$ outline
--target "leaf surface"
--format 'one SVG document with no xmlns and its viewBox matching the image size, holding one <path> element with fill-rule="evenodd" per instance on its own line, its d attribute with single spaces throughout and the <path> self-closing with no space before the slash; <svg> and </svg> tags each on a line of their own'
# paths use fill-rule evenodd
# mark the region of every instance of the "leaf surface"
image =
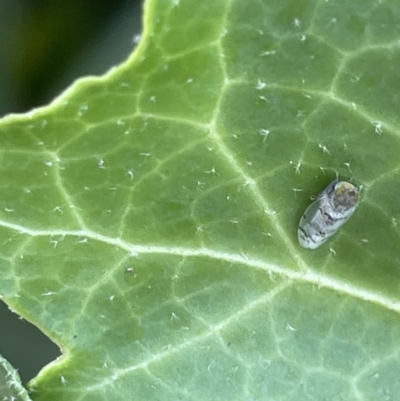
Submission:
<svg viewBox="0 0 400 401">
<path fill-rule="evenodd" d="M 100 78 L 83 78 L 48 107 L 2 120 L 0 127 L 2 148 L 0 213 L 1 265 L 0 294 L 11 307 L 43 329 L 63 349 L 64 357 L 44 369 L 30 384 L 34 400 L 363 400 L 400 400 L 399 241 L 400 208 L 399 161 L 400 9 L 395 1 L 238 1 L 152 0 L 146 4 L 144 37 L 129 61 Z M 310 200 L 335 178 L 335 174 L 362 187 L 361 202 L 351 219 L 333 238 L 314 252 L 301 248 L 297 241 L 297 225 Z"/>
<path fill-rule="evenodd" d="M 26 390 L 22 385 L 20 378 L 17 372 L 11 365 L 3 356 L 0 356 L 0 396 L 3 401 L 31 401 Z"/>
</svg>

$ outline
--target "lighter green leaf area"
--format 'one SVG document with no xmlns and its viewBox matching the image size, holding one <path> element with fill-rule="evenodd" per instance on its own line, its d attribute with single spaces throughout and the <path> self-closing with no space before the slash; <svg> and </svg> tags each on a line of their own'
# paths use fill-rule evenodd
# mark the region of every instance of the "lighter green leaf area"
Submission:
<svg viewBox="0 0 400 401">
<path fill-rule="evenodd" d="M 294 0 L 244 1 L 148 0 L 145 9 L 145 31 L 140 44 L 128 61 L 102 77 L 81 79 L 49 106 L 20 116 L 10 116 L 0 121 L 1 153 L 0 240 L 2 244 L 0 294 L 9 305 L 48 334 L 62 349 L 63 357 L 45 368 L 29 385 L 34 400 L 70 401 L 113 400 L 331 400 L 400 400 L 400 250 L 400 133 L 398 111 L 400 107 L 400 12 L 396 0 L 318 1 Z M 343 228 L 321 247 L 313 251 L 301 248 L 297 240 L 297 223 L 313 197 L 335 178 L 336 174 L 362 188 L 360 206 Z"/>
<path fill-rule="evenodd" d="M 21 382 L 20 378 L 17 372 L 11 364 L 5 359 L 0 355 L 0 394 L 1 400 L 6 401 L 29 401 L 30 399 L 28 394 L 26 390 L 23 386 Z"/>
</svg>

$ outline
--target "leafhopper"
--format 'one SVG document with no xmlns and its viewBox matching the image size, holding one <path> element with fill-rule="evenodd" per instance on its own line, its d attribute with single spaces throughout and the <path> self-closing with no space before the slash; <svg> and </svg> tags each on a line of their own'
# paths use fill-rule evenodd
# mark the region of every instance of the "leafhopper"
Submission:
<svg viewBox="0 0 400 401">
<path fill-rule="evenodd" d="M 348 182 L 336 179 L 326 187 L 310 205 L 302 216 L 299 223 L 298 230 L 298 239 L 301 246 L 305 248 L 315 249 L 322 245 L 329 238 L 338 231 L 341 226 L 350 218 L 358 205 L 359 199 L 359 192 L 358 188 Z"/>
</svg>

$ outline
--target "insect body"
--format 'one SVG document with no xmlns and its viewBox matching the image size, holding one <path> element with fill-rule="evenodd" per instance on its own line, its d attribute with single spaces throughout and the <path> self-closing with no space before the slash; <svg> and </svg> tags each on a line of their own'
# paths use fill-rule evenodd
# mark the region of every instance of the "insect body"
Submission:
<svg viewBox="0 0 400 401">
<path fill-rule="evenodd" d="M 359 191 L 352 183 L 336 180 L 330 184 L 319 194 L 317 198 L 306 210 L 300 220 L 298 230 L 298 239 L 301 246 L 305 248 L 315 249 L 319 247 L 343 225 L 348 220 L 355 210 L 358 204 L 359 198 Z"/>
</svg>

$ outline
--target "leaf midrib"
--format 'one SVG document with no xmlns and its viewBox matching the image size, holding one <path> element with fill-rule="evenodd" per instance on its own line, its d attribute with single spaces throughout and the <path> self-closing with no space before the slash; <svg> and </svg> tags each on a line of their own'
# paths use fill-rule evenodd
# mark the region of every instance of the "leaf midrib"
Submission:
<svg viewBox="0 0 400 401">
<path fill-rule="evenodd" d="M 304 270 L 292 270 L 288 267 L 270 263 L 252 256 L 241 254 L 217 251 L 212 249 L 203 247 L 198 249 L 193 248 L 152 245 L 136 245 L 118 238 L 108 237 L 90 230 L 34 230 L 16 224 L 0 221 L 0 227 L 11 229 L 21 234 L 29 235 L 33 237 L 53 237 L 51 236 L 86 238 L 118 247 L 133 256 L 143 254 L 156 254 L 173 255 L 185 257 L 204 257 L 233 264 L 238 264 L 256 269 L 264 270 L 270 274 L 276 274 L 288 278 L 288 283 L 301 282 L 315 285 L 320 288 L 324 288 L 339 292 L 361 300 L 374 303 L 394 312 L 400 313 L 400 301 L 396 301 L 377 292 L 370 291 L 323 273 L 318 272 L 308 267 Z"/>
</svg>

